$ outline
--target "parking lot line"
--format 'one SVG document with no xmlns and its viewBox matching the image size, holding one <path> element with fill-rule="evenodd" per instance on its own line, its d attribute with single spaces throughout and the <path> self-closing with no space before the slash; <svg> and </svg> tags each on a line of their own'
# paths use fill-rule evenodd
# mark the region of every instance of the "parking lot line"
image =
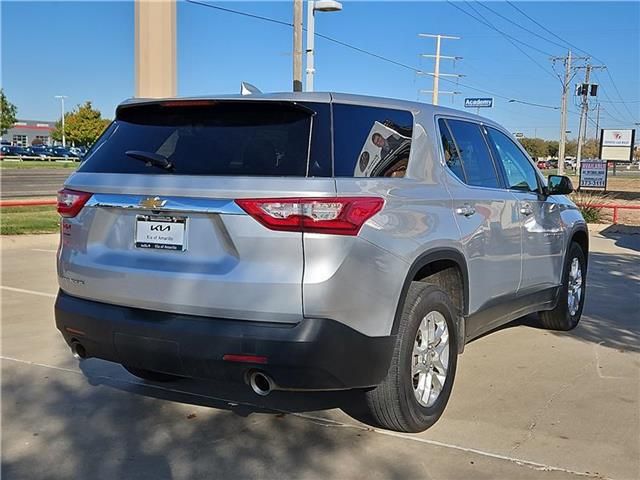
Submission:
<svg viewBox="0 0 640 480">
<path fill-rule="evenodd" d="M 0 284 L 0 289 L 10 291 L 21 293 L 29 294 L 33 295 L 42 296 L 50 298 L 56 298 L 56 294 L 52 294 L 48 293 L 25 289 L 18 288 L 1 285 Z"/>
<path fill-rule="evenodd" d="M 519 458 L 512 457 L 482 450 L 428 439 L 413 435 L 378 429 L 354 424 L 346 423 L 314 415 L 286 411 L 247 402 L 236 401 L 204 394 L 132 380 L 117 378 L 105 375 L 96 375 L 95 378 L 100 378 L 116 382 L 131 384 L 140 387 L 153 389 L 212 400 L 229 404 L 246 406 L 270 410 L 276 413 L 283 413 L 301 418 L 328 427 L 336 427 L 351 428 L 366 431 L 372 431 L 379 434 L 401 439 L 478 455 L 490 458 L 509 462 L 538 471 L 554 471 L 587 478 L 596 478 L 602 480 L 612 480 L 598 473 L 582 472 Z M 77 370 L 0 355 L 0 359 L 2 360 L 84 376 L 84 373 Z"/>
</svg>

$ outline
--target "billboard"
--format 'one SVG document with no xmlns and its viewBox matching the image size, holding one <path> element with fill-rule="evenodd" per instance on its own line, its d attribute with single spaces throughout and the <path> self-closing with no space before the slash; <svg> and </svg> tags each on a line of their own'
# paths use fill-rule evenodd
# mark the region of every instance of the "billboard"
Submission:
<svg viewBox="0 0 640 480">
<path fill-rule="evenodd" d="M 600 158 L 603 160 L 621 162 L 631 162 L 633 155 L 633 149 L 635 138 L 635 129 L 602 129 L 600 139 Z"/>
<path fill-rule="evenodd" d="M 483 98 L 465 98 L 464 103 L 465 108 L 493 108 L 493 97 L 485 97 Z"/>
</svg>

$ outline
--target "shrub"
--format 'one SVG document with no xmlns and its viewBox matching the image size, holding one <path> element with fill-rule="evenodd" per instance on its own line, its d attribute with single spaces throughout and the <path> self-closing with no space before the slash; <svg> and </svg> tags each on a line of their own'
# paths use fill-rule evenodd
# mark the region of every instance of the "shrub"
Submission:
<svg viewBox="0 0 640 480">
<path fill-rule="evenodd" d="M 601 223 L 603 218 L 603 213 L 602 209 L 595 206 L 596 205 L 605 203 L 607 196 L 601 194 L 581 191 L 583 192 L 576 192 L 571 195 L 571 200 L 577 204 L 584 218 L 587 223 Z"/>
</svg>

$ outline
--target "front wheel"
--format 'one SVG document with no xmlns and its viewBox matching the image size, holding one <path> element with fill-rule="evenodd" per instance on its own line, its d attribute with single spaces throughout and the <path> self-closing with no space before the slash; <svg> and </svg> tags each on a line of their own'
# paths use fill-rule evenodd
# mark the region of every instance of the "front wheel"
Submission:
<svg viewBox="0 0 640 480">
<path fill-rule="evenodd" d="M 418 432 L 427 429 L 437 421 L 444 411 L 452 389 L 457 363 L 457 343 L 455 323 L 456 310 L 447 293 L 436 286 L 413 281 L 406 297 L 390 368 L 384 381 L 379 385 L 365 394 L 368 413 L 378 425 L 388 429 L 404 432 Z"/>
<path fill-rule="evenodd" d="M 573 242 L 569 247 L 565 261 L 564 270 L 564 277 L 556 307 L 552 310 L 539 312 L 539 317 L 542 324 L 545 328 L 555 330 L 567 331 L 576 327 L 580 319 L 584 304 L 585 297 L 586 277 L 586 262 L 584 253 L 582 249 L 577 243 Z"/>
</svg>

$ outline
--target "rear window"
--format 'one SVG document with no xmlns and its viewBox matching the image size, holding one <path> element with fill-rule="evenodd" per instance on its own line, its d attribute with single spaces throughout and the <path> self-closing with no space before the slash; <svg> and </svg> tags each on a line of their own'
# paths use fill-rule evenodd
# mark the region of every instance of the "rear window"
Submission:
<svg viewBox="0 0 640 480">
<path fill-rule="evenodd" d="M 411 143 L 413 123 L 413 116 L 409 111 L 341 104 L 334 104 L 333 111 L 334 151 L 334 168 L 335 176 L 362 177 L 404 177 L 407 168 Z"/>
<path fill-rule="evenodd" d="M 245 101 L 177 101 L 120 108 L 116 119 L 88 153 L 79 172 L 196 175 L 283 176 L 329 176 L 331 172 L 329 117 L 329 105 L 313 103 L 303 104 Z"/>
</svg>

